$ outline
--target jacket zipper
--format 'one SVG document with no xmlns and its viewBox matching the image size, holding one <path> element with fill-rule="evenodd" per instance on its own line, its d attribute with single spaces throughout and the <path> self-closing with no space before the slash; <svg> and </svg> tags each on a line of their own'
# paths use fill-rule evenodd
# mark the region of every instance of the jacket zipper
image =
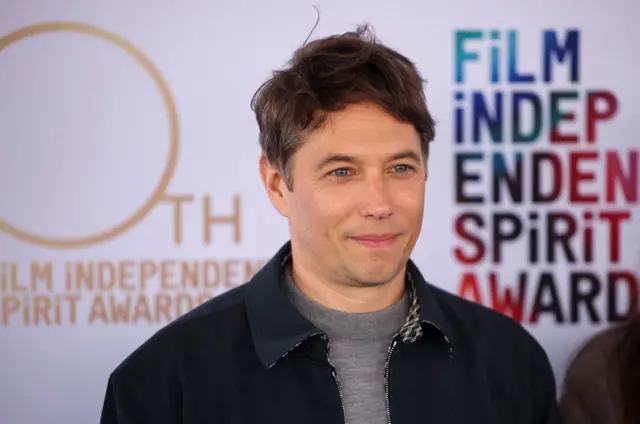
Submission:
<svg viewBox="0 0 640 424">
<path fill-rule="evenodd" d="M 338 390 L 344 420 L 344 424 L 347 424 L 347 420 L 346 411 L 344 404 L 343 394 L 341 386 L 337 372 L 330 358 L 330 343 L 328 337 L 324 334 L 320 335 L 327 343 L 327 360 L 332 370 L 332 376 Z"/>
<path fill-rule="evenodd" d="M 327 360 L 332 370 L 332 376 L 338 390 L 342 410 L 344 419 L 344 424 L 347 424 L 346 414 L 346 410 L 344 404 L 343 394 L 338 375 L 334 366 L 330 359 L 330 343 L 328 338 L 325 333 L 321 332 L 316 332 L 311 334 L 299 342 L 293 347 L 286 352 L 283 356 L 268 367 L 272 368 L 278 361 L 286 356 L 293 350 L 302 343 L 312 337 L 319 335 L 327 342 Z"/>
<path fill-rule="evenodd" d="M 394 336 L 393 342 L 392 342 L 388 351 L 387 358 L 385 364 L 385 396 L 386 404 L 387 420 L 388 424 L 391 424 L 390 406 L 389 395 L 389 367 L 392 354 L 397 344 L 397 340 Z"/>
</svg>

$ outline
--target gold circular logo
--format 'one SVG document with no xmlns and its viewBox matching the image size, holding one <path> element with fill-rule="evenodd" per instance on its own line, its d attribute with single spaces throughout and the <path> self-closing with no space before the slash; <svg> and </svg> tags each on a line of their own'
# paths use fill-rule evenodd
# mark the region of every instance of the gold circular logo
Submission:
<svg viewBox="0 0 640 424">
<path fill-rule="evenodd" d="M 122 222 L 114 226 L 93 234 L 72 238 L 54 238 L 32 233 L 21 229 L 0 218 L 0 230 L 14 237 L 23 241 L 43 246 L 69 248 L 86 246 L 107 241 L 129 230 L 140 222 L 156 205 L 163 196 L 171 180 L 176 167 L 179 147 L 179 125 L 176 107 L 170 91 L 166 82 L 154 64 L 139 50 L 126 40 L 119 36 L 96 27 L 85 24 L 73 22 L 51 22 L 25 27 L 0 38 L 0 52 L 12 44 L 31 36 L 55 32 L 70 32 L 97 37 L 113 44 L 121 49 L 133 58 L 153 80 L 155 84 L 160 91 L 168 114 L 170 134 L 170 150 L 168 159 L 157 185 L 141 206 Z"/>
</svg>

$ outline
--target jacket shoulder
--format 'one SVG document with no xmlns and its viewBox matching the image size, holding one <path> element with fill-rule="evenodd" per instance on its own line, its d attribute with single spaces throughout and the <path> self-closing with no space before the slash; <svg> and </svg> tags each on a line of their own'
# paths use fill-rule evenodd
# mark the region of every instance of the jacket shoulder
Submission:
<svg viewBox="0 0 640 424">
<path fill-rule="evenodd" d="M 508 363 L 516 367 L 524 361 L 548 371 L 551 367 L 547 353 L 537 338 L 520 323 L 511 317 L 488 307 L 457 295 L 435 286 L 431 286 L 432 291 L 446 318 L 449 323 L 454 338 L 476 350 L 490 362 L 497 361 L 502 362 L 505 367 Z"/>
<path fill-rule="evenodd" d="M 433 291 L 454 334 L 453 357 L 456 358 L 456 344 L 463 362 L 480 367 L 493 388 L 498 391 L 513 394 L 514 398 L 529 400 L 533 399 L 535 404 L 531 413 L 537 415 L 544 413 L 551 417 L 557 416 L 555 375 L 547 353 L 537 338 L 522 325 L 511 317 L 485 306 L 435 287 Z"/>
<path fill-rule="evenodd" d="M 231 339 L 234 333 L 242 335 L 249 331 L 244 327 L 246 314 L 245 305 L 246 283 L 212 298 L 197 306 L 155 332 L 130 353 L 115 369 L 112 375 L 118 377 L 123 377 L 142 368 L 157 369 L 167 366 L 177 366 L 187 350 L 199 340 L 217 340 L 219 346 L 225 346 L 225 339 Z"/>
</svg>

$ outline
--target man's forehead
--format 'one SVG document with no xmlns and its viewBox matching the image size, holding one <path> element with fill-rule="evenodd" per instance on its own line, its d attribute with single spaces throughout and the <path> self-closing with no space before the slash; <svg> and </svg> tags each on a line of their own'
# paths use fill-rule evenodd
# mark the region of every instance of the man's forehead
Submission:
<svg viewBox="0 0 640 424">
<path fill-rule="evenodd" d="M 406 131 L 348 131 L 337 133 L 320 132 L 310 135 L 303 143 L 302 147 L 314 155 L 336 154 L 366 156 L 367 155 L 386 155 L 390 156 L 413 150 L 419 153 L 421 149 L 421 140 L 419 134 L 414 130 L 410 129 Z"/>
<path fill-rule="evenodd" d="M 411 123 L 402 121 L 393 116 L 379 106 L 365 103 L 347 106 L 346 108 L 326 114 L 323 122 L 318 131 L 325 132 L 330 134 L 343 131 L 361 130 L 379 130 L 382 128 L 392 131 L 407 131 L 414 127 Z"/>
</svg>

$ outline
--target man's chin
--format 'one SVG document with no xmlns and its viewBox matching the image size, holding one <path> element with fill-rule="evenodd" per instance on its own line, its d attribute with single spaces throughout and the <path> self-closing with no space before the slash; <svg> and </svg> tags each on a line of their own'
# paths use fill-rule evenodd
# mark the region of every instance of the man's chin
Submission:
<svg viewBox="0 0 640 424">
<path fill-rule="evenodd" d="M 363 281 L 358 281 L 357 285 L 360 287 L 365 288 L 370 288 L 381 287 L 389 283 L 389 281 L 372 281 L 367 280 Z"/>
<path fill-rule="evenodd" d="M 363 287 L 375 287 L 384 285 L 392 281 L 397 275 L 398 268 L 387 266 L 383 267 L 377 266 L 373 266 L 366 269 L 360 269 L 356 273 L 358 284 Z"/>
<path fill-rule="evenodd" d="M 358 250 L 347 249 L 343 258 L 346 268 L 351 270 L 352 279 L 358 281 L 360 286 L 366 286 L 370 287 L 383 285 L 395 279 L 402 268 L 403 256 L 400 252 L 396 251 L 375 252 Z"/>
</svg>

